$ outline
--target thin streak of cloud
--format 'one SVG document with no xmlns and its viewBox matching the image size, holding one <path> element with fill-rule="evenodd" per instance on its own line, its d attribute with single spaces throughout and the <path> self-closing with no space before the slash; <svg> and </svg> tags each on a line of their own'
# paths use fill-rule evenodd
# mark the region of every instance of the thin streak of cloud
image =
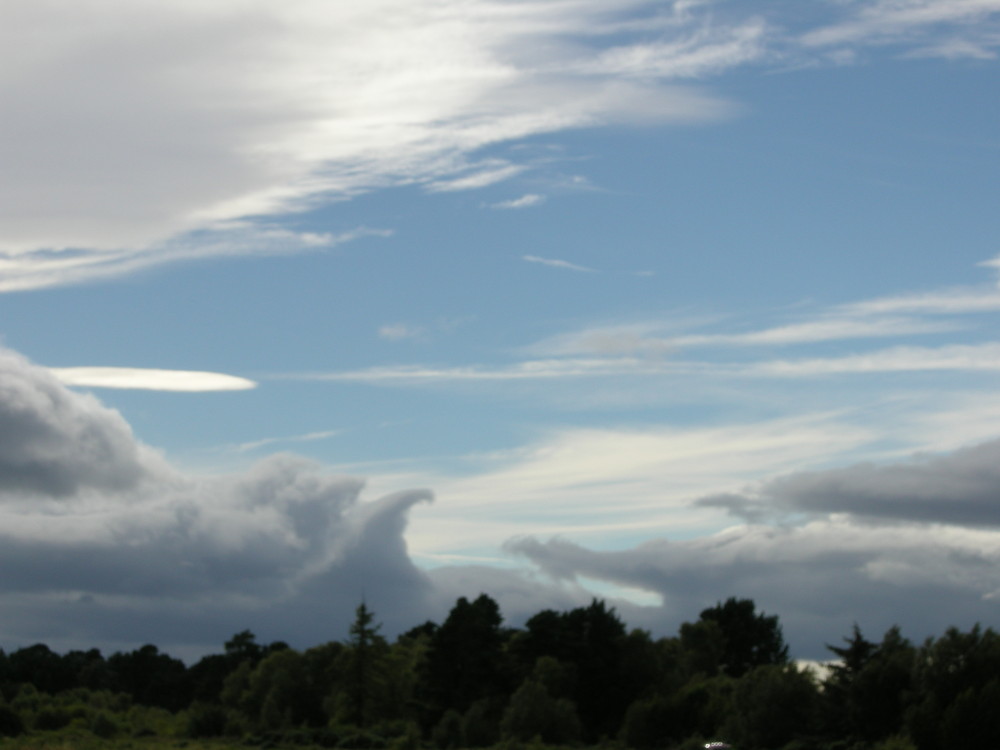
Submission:
<svg viewBox="0 0 1000 750">
<path fill-rule="evenodd" d="M 825 46 L 872 40 L 891 40 L 927 27 L 942 24 L 969 24 L 981 21 L 993 14 L 1000 13 L 1000 0 L 879 0 L 873 4 L 861 6 L 858 12 L 852 19 L 808 32 L 801 37 L 802 43 L 808 46 Z"/>
<path fill-rule="evenodd" d="M 699 363 L 674 364 L 670 363 L 654 364 L 633 358 L 557 359 L 527 361 L 507 366 L 494 367 L 474 366 L 436 368 L 417 365 L 409 366 L 377 367 L 351 371 L 275 376 L 280 378 L 326 381 L 348 381 L 374 383 L 412 383 L 538 380 L 567 378 L 619 376 L 630 374 L 641 374 L 688 371 L 706 366 Z"/>
<path fill-rule="evenodd" d="M 537 194 L 528 193 L 518 198 L 492 204 L 491 208 L 503 210 L 521 209 L 539 205 L 545 202 L 545 196 Z"/>
<path fill-rule="evenodd" d="M 869 353 L 838 357 L 775 361 L 758 363 L 747 367 L 748 374 L 784 377 L 812 377 L 824 375 L 935 371 L 1000 371 L 1000 343 L 991 343 L 975 345 L 955 345 L 933 348 L 901 346 Z"/>
<path fill-rule="evenodd" d="M 427 185 L 427 189 L 432 192 L 451 192 L 465 190 L 480 189 L 507 180 L 524 172 L 527 167 L 509 164 L 479 171 L 472 174 L 447 180 L 436 181 Z"/>
<path fill-rule="evenodd" d="M 521 258 L 527 262 L 545 265 L 550 267 L 587 273 L 597 273 L 596 269 L 591 268 L 572 263 L 568 261 L 559 259 L 553 259 L 532 255 L 525 255 Z"/>
<path fill-rule="evenodd" d="M 237 255 L 285 255 L 330 249 L 342 244 L 370 237 L 385 238 L 393 235 L 393 230 L 361 227 L 339 233 L 296 232 L 284 229 L 234 222 L 211 231 L 182 236 L 160 244 L 140 249 L 131 248 L 97 252 L 90 250 L 73 250 L 17 254 L 0 252 L 0 293 L 38 289 L 119 277 L 167 263 Z"/>
<path fill-rule="evenodd" d="M 956 315 L 1000 311 L 1000 292 L 989 290 L 959 288 L 953 289 L 887 297 L 847 304 L 839 309 L 846 313 L 851 314 L 918 313 L 946 315 Z"/>
<path fill-rule="evenodd" d="M 309 433 L 301 435 L 281 437 L 267 438 L 240 444 L 234 447 L 234 450 L 241 453 L 250 452 L 260 448 L 278 444 L 301 443 L 318 441 L 327 439 L 342 434 L 343 430 L 329 430 Z"/>
<path fill-rule="evenodd" d="M 236 376 L 212 372 L 113 367 L 71 367 L 67 368 L 49 368 L 50 372 L 65 385 L 83 387 L 117 389 L 135 389 L 161 391 L 186 392 L 234 391 L 257 388 L 257 382 Z"/>
</svg>

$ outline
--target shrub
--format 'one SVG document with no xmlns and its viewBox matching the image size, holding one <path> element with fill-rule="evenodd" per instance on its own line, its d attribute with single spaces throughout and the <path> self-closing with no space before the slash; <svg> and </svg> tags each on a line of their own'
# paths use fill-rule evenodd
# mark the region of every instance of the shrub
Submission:
<svg viewBox="0 0 1000 750">
<path fill-rule="evenodd" d="M 0 704 L 0 737 L 15 737 L 24 733 L 25 729 L 24 725 L 20 717 L 13 709 L 6 705 Z"/>
</svg>

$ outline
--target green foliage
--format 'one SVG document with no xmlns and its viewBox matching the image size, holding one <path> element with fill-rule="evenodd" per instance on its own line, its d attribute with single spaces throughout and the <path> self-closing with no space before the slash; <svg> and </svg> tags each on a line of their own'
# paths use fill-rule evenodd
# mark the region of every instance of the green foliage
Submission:
<svg viewBox="0 0 1000 750">
<path fill-rule="evenodd" d="M 25 727 L 20 715 L 12 708 L 5 704 L 0 703 L 0 737 L 16 737 L 24 733 Z"/>
<path fill-rule="evenodd" d="M 799 671 L 793 666 L 767 664 L 758 667 L 747 673 L 736 683 L 732 701 L 732 713 L 727 732 L 742 749 L 753 750 L 781 747 L 812 732 L 817 714 L 819 695 L 817 689 L 808 673 Z"/>
<path fill-rule="evenodd" d="M 857 740 L 874 741 L 890 737 L 901 731 L 914 668 L 915 651 L 909 641 L 902 637 L 898 628 L 894 627 L 887 631 L 880 645 L 867 641 L 855 624 L 851 638 L 845 638 L 846 645 L 840 648 L 827 646 L 843 660 L 833 666 L 824 688 L 824 709 L 827 715 L 824 723 L 828 731 L 834 735 Z"/>
<path fill-rule="evenodd" d="M 763 665 L 783 664 L 788 661 L 788 648 L 784 641 L 782 631 L 777 617 L 755 612 L 755 606 L 752 600 L 731 598 L 701 612 L 700 619 L 717 623 L 722 633 L 722 656 L 720 667 L 728 675 L 739 678 L 755 667 Z"/>
<path fill-rule="evenodd" d="M 573 704 L 565 698 L 553 698 L 539 679 L 534 676 L 525 681 L 512 696 L 500 726 L 502 738 L 526 741 L 536 737 L 547 743 L 570 743 L 579 739 L 581 732 L 580 721 Z"/>
<path fill-rule="evenodd" d="M 460 598 L 442 626 L 427 622 L 388 644 L 366 604 L 359 606 L 347 637 L 298 652 L 280 641 L 261 647 L 248 629 L 232 636 L 223 653 L 206 656 L 189 669 L 151 644 L 104 659 L 96 649 L 57 655 L 41 643 L 0 657 L 0 736 L 4 750 L 101 748 L 223 750 L 226 740 L 260 748 L 320 747 L 401 750 L 495 747 L 499 750 L 536 750 L 585 742 L 622 750 L 700 750 L 706 740 L 725 739 L 741 750 L 953 750 L 1000 745 L 1000 637 L 990 629 L 951 630 L 917 648 L 892 627 L 878 643 L 866 639 L 857 625 L 832 651 L 838 658 L 823 686 L 790 665 L 777 617 L 758 613 L 750 600 L 731 599 L 703 611 L 698 621 L 683 624 L 675 636 L 653 640 L 645 630 L 628 631 L 614 610 L 599 601 L 564 612 L 540 611 L 520 630 L 504 629 L 497 602 L 483 594 L 473 601 Z"/>
</svg>

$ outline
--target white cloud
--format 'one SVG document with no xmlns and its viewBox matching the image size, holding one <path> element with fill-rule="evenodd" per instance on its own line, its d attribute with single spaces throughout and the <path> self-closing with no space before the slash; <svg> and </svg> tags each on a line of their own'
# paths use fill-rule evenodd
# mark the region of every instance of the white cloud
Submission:
<svg viewBox="0 0 1000 750">
<path fill-rule="evenodd" d="M 967 25 L 970 32 L 975 33 L 981 30 L 977 26 L 1000 11 L 1000 3 L 996 0 L 877 0 L 871 3 L 854 4 L 858 9 L 851 19 L 808 32 L 802 38 L 802 42 L 809 46 L 821 46 L 870 41 L 880 42 L 904 40 L 931 27 L 946 25 Z"/>
<path fill-rule="evenodd" d="M 596 273 L 595 269 L 575 264 L 565 260 L 545 258 L 533 255 L 525 255 L 521 258 L 527 262 L 545 265 L 556 268 L 588 273 Z"/>
<path fill-rule="evenodd" d="M 974 371 L 1000 371 L 1000 343 L 990 343 L 974 345 L 953 345 L 934 348 L 901 346 L 867 353 L 836 357 L 760 362 L 748 367 L 747 372 L 757 375 L 788 377 L 820 376 L 824 375 L 955 370 Z"/>
<path fill-rule="evenodd" d="M 717 74 L 727 69 L 760 59 L 766 54 L 765 46 L 766 26 L 762 21 L 756 20 L 732 28 L 714 29 L 706 25 L 688 37 L 677 40 L 612 48 L 604 52 L 586 68 L 595 71 L 643 77 L 686 78 Z"/>
<path fill-rule="evenodd" d="M 427 189 L 433 192 L 445 192 L 476 189 L 486 187 L 511 178 L 523 172 L 525 167 L 518 165 L 507 164 L 483 169 L 472 174 L 445 180 L 434 181 L 428 184 Z"/>
<path fill-rule="evenodd" d="M 275 376 L 286 378 L 311 380 L 348 381 L 373 383 L 414 383 L 537 380 L 586 377 L 601 377 L 643 373 L 689 371 L 704 366 L 687 364 L 673 365 L 669 363 L 658 364 L 623 357 L 611 359 L 562 359 L 530 360 L 507 366 L 486 367 L 482 366 L 452 367 L 399 366 L 376 367 L 352 371 Z"/>
<path fill-rule="evenodd" d="M 609 5 L 598 0 L 497 4 L 487 0 L 423 3 L 383 0 L 351 5 L 292 0 L 278 5 L 225 0 L 205 6 L 179 0 L 154 5 L 84 0 L 68 6 L 16 0 L 0 7 L 0 87 L 7 114 L 0 125 L 0 238 L 2 291 L 76 282 L 161 261 L 204 254 L 205 236 L 234 221 L 249 220 L 249 235 L 261 219 L 383 186 L 419 183 L 435 190 L 473 189 L 516 175 L 524 166 L 479 164 L 471 155 L 483 146 L 548 132 L 620 122 L 682 122 L 725 117 L 728 106 L 702 92 L 573 71 L 579 60 L 588 60 L 617 21 L 656 17 L 654 4 L 640 0 Z M 256 252 L 253 244 L 216 235 L 231 253 Z M 312 246 L 314 240 L 303 235 L 287 242 L 292 250 Z M 642 36 L 643 23 L 623 33 Z"/>
<path fill-rule="evenodd" d="M 313 252 L 368 237 L 387 237 L 393 235 L 391 230 L 360 227 L 339 234 L 300 232 L 265 226 L 255 226 L 240 222 L 232 222 L 212 230 L 181 235 L 165 242 L 138 249 L 95 251 L 86 249 L 20 254 L 5 254 L 0 250 L 0 292 L 35 289 L 120 276 L 164 263 L 230 255 L 279 255 L 303 252 Z"/>
<path fill-rule="evenodd" d="M 72 367 L 68 368 L 49 368 L 57 379 L 65 385 L 103 388 L 190 392 L 245 390 L 255 388 L 258 384 L 246 378 L 214 372 L 115 367 Z"/>
<path fill-rule="evenodd" d="M 281 437 L 265 438 L 245 443 L 235 446 L 235 450 L 239 452 L 248 452 L 257 450 L 264 447 L 280 444 L 311 442 L 325 440 L 343 433 L 339 430 L 326 430 L 298 435 Z"/>
<path fill-rule="evenodd" d="M 380 338 L 392 341 L 421 338 L 426 334 L 426 330 L 422 327 L 404 323 L 394 323 L 381 326 L 378 330 L 378 335 Z"/>
<path fill-rule="evenodd" d="M 525 208 L 542 204 L 545 200 L 544 196 L 537 194 L 530 193 L 524 195 L 519 198 L 513 199 L 492 204 L 491 208 L 504 210 Z"/>
</svg>

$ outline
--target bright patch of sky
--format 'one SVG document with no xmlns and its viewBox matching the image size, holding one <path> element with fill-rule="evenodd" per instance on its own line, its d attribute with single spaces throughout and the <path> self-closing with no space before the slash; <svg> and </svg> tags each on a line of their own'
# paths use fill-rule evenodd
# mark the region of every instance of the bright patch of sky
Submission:
<svg viewBox="0 0 1000 750">
<path fill-rule="evenodd" d="M 280 618 L 337 585 L 346 607 L 360 590 L 387 621 L 403 627 L 444 612 L 450 597 L 494 590 L 510 618 L 592 594 L 611 596 L 635 623 L 662 629 L 729 595 L 750 596 L 785 619 L 798 656 L 819 657 L 858 621 L 869 633 L 898 621 L 917 638 L 946 626 L 917 605 L 936 591 L 954 618 L 997 622 L 1000 576 L 960 562 L 1000 555 L 1000 483 L 973 490 L 964 478 L 995 464 L 999 394 L 1000 0 L 749 0 L 372 0 L 363 4 L 237 0 L 52 4 L 15 0 L 0 10 L 0 321 L 6 382 L 0 380 L 0 464 L 14 479 L 0 487 L 10 561 L 31 568 L 32 542 L 72 550 L 146 540 L 148 577 L 216 555 L 261 577 L 253 596 L 221 573 L 191 595 L 243 606 L 220 634 L 211 613 L 170 635 L 184 649 L 206 647 L 247 626 L 290 641 Z M 148 642 L 127 623 L 168 604 L 114 583 L 114 565 L 13 586 L 0 600 L 18 613 L 0 628 L 0 646 L 38 641 L 30 628 L 74 597 L 109 597 L 82 629 L 52 632 L 53 644 Z M 41 424 L 54 445 L 90 445 L 108 461 L 107 475 L 26 437 Z M 944 472 L 923 504 L 905 499 L 929 465 Z M 176 519 L 191 536 L 180 551 L 166 544 Z M 854 577 L 854 596 L 829 583 L 837 571 Z"/>
</svg>

